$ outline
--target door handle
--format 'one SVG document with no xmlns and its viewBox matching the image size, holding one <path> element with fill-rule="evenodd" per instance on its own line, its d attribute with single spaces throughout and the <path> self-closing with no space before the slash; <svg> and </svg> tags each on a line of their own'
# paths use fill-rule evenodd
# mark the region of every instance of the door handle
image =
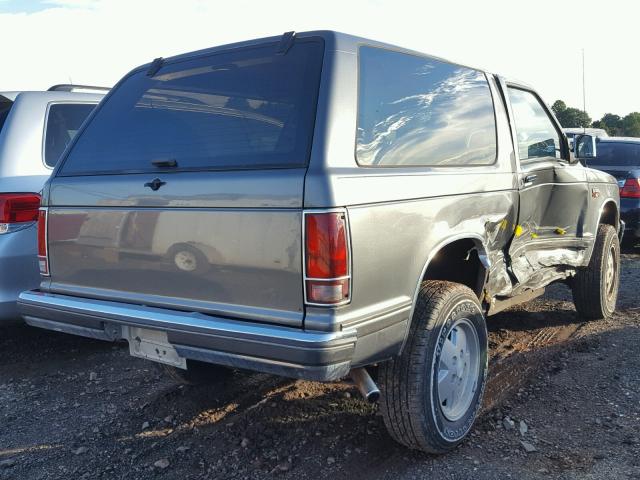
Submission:
<svg viewBox="0 0 640 480">
<path fill-rule="evenodd" d="M 532 185 L 535 180 L 537 179 L 537 175 L 535 174 L 529 174 L 524 177 L 523 184 L 524 186 L 528 186 Z"/>
</svg>

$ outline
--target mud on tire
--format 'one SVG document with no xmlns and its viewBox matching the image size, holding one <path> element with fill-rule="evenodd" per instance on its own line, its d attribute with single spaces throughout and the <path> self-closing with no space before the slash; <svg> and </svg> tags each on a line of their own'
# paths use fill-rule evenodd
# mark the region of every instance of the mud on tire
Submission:
<svg viewBox="0 0 640 480">
<path fill-rule="evenodd" d="M 601 224 L 599 226 L 592 255 L 588 266 L 579 269 L 571 282 L 574 304 L 579 315 L 585 319 L 592 320 L 608 318 L 614 313 L 618 295 L 620 268 L 620 245 L 615 229 L 612 225 Z"/>
<path fill-rule="evenodd" d="M 486 323 L 477 298 L 473 291 L 463 285 L 442 281 L 426 281 L 421 285 L 407 342 L 401 355 L 380 365 L 378 380 L 381 392 L 381 412 L 388 431 L 395 440 L 410 448 L 437 454 L 449 451 L 462 441 L 470 429 L 480 408 L 486 379 L 488 354 Z M 467 385 L 458 390 L 460 394 L 457 401 L 451 391 L 451 385 L 459 385 Z M 467 345 L 466 352 L 459 353 L 462 345 Z M 476 344 L 475 351 L 471 351 L 472 342 Z"/>
</svg>

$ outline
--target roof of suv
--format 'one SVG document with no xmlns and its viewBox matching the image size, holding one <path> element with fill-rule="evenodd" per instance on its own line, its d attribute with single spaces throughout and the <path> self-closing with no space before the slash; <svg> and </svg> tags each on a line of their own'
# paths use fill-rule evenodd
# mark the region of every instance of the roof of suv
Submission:
<svg viewBox="0 0 640 480">
<path fill-rule="evenodd" d="M 324 39 L 327 49 L 341 52 L 356 54 L 360 46 L 364 45 L 388 49 L 400 52 L 417 55 L 426 56 L 442 60 L 448 63 L 457 64 L 478 70 L 485 71 L 484 69 L 465 65 L 422 52 L 405 48 L 399 46 L 331 30 L 319 30 L 315 31 L 295 32 L 295 37 L 299 38 L 320 37 Z M 252 39 L 245 41 L 222 45 L 185 53 L 170 57 L 161 60 L 171 62 L 214 53 L 225 50 L 244 47 L 264 43 L 286 42 L 289 33 L 294 32 L 288 32 L 282 35 Z M 134 71 L 141 69 L 148 69 L 154 62 L 150 62 L 134 69 Z"/>
<path fill-rule="evenodd" d="M 25 96 L 36 97 L 48 101 L 73 100 L 98 100 L 98 101 L 104 97 L 106 93 L 91 93 L 68 91 L 11 91 L 1 92 L 0 90 L 0 95 L 14 102 L 19 96 Z"/>
<path fill-rule="evenodd" d="M 640 138 L 636 137 L 600 137 L 597 139 L 599 143 L 640 143 Z"/>
</svg>

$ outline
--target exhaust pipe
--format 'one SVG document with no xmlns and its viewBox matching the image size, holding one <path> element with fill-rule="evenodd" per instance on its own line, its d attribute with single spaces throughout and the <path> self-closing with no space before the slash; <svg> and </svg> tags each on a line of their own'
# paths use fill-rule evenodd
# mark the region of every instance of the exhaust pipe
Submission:
<svg viewBox="0 0 640 480">
<path fill-rule="evenodd" d="M 350 376 L 359 390 L 364 399 L 371 403 L 375 403 L 380 398 L 380 392 L 377 386 L 365 368 L 361 367 L 350 370 Z"/>
</svg>

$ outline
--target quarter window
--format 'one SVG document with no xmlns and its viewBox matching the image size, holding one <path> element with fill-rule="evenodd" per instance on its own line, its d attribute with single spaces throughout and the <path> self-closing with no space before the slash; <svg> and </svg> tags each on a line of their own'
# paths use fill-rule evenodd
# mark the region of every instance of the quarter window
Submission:
<svg viewBox="0 0 640 480">
<path fill-rule="evenodd" d="M 561 158 L 560 136 L 551 119 L 536 96 L 528 91 L 516 88 L 509 88 L 509 95 L 514 118 L 517 136 L 519 155 L 521 161 L 539 158 Z"/>
<path fill-rule="evenodd" d="M 492 97 L 486 76 L 483 72 L 425 57 L 370 47 L 361 47 L 359 54 L 359 99 L 356 155 L 359 165 L 380 167 L 403 166 L 449 166 L 494 164 L 496 156 L 496 129 Z"/>
<path fill-rule="evenodd" d="M 84 121 L 91 111 L 95 108 L 95 104 L 87 104 L 78 103 L 74 104 L 54 104 L 50 106 L 47 120 L 47 124 L 45 138 L 45 162 L 47 166 L 54 167 L 66 147 L 73 138 Z"/>
</svg>

